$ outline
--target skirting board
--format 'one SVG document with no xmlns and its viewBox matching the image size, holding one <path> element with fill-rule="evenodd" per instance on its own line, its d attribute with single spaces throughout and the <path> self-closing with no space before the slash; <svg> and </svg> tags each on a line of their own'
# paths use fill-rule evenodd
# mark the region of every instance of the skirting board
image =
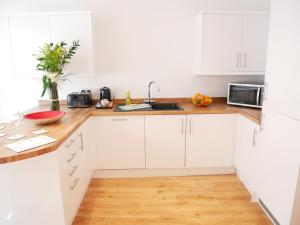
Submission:
<svg viewBox="0 0 300 225">
<path fill-rule="evenodd" d="M 234 168 L 236 167 L 219 167 L 215 168 L 194 168 L 172 169 L 139 169 L 117 170 L 95 170 L 92 177 L 95 178 L 126 178 L 150 177 L 173 176 L 189 176 L 210 175 L 214 175 L 235 174 L 236 169 Z"/>
</svg>

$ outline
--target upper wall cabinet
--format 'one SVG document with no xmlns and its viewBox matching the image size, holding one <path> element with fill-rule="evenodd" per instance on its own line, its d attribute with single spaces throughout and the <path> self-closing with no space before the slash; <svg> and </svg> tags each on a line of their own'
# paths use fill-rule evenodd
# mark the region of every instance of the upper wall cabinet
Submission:
<svg viewBox="0 0 300 225">
<path fill-rule="evenodd" d="M 265 13 L 251 13 L 246 14 L 238 13 L 202 13 L 197 16 L 196 30 L 197 34 L 196 42 L 195 73 L 198 75 L 264 75 L 265 71 L 266 52 L 268 39 L 268 32 L 269 16 Z"/>
<path fill-rule="evenodd" d="M 72 59 L 70 64 L 66 68 L 66 73 L 70 73 L 78 75 L 94 75 L 94 69 L 93 41 L 92 34 L 92 21 L 90 12 L 74 12 L 74 13 L 40 14 L 13 16 L 9 17 L 10 38 L 13 58 L 14 70 L 15 74 L 17 75 L 34 77 L 42 74 L 36 70 L 37 61 L 33 55 L 39 53 L 39 48 L 45 43 L 66 41 L 69 45 L 74 40 L 79 40 L 80 46 L 76 54 Z"/>
</svg>

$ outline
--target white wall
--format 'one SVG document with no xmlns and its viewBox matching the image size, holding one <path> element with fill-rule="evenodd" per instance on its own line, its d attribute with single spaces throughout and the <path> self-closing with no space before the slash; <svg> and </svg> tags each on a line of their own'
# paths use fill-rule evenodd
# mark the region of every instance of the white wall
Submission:
<svg viewBox="0 0 300 225">
<path fill-rule="evenodd" d="M 264 79 L 260 77 L 236 77 L 232 76 L 222 77 L 196 77 L 193 73 L 194 24 L 196 14 L 202 10 L 222 10 L 269 11 L 270 0 L 63 0 L 29 0 L 25 1 L 19 0 L 1 0 L 0 13 L 7 15 L 21 12 L 60 11 L 78 11 L 87 10 L 92 11 L 94 20 L 95 63 L 97 77 L 71 77 L 71 82 L 64 85 L 61 97 L 65 97 L 67 93 L 82 88 L 99 88 L 106 85 L 112 88 L 117 98 L 125 97 L 124 92 L 128 90 L 132 92 L 133 97 L 145 97 L 147 92 L 147 83 L 152 80 L 156 80 L 160 84 L 161 92 L 156 94 L 157 97 L 189 97 L 199 91 L 212 96 L 226 96 L 226 86 L 229 81 Z M 0 50 L 0 61 L 1 65 L 0 76 L 6 77 L 5 88 L 1 87 L 0 93 L 8 89 L 22 94 L 20 101 L 25 101 L 25 105 L 31 104 L 39 97 L 41 90 L 41 84 L 39 80 L 32 80 L 28 81 L 12 78 L 12 73 L 8 40 L 7 36 L 6 17 L 0 17 Z M 17 90 L 15 83 L 20 83 Z M 22 100 L 25 95 L 27 100 Z M 0 85 L 4 82 L 0 80 Z"/>
</svg>

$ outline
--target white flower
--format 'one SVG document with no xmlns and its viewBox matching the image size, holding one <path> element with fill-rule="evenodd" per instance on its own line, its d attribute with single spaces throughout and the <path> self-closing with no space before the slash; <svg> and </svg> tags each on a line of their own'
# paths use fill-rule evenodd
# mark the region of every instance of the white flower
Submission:
<svg viewBox="0 0 300 225">
<path fill-rule="evenodd" d="M 51 73 L 50 71 L 48 74 L 47 72 L 47 77 L 52 80 L 58 79 L 57 78 L 58 74 L 59 75 L 57 72 L 53 72 Z"/>
</svg>

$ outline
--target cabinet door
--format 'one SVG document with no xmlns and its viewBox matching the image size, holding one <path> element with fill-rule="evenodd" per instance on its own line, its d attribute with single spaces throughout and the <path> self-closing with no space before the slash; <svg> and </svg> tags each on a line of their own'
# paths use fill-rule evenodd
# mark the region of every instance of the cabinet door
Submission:
<svg viewBox="0 0 300 225">
<path fill-rule="evenodd" d="M 74 74 L 85 75 L 92 75 L 94 72 L 94 63 L 93 46 L 92 29 L 92 25 L 91 14 L 87 12 L 88 13 L 74 13 L 57 15 L 53 15 L 49 16 L 50 23 L 51 41 L 55 43 L 57 42 L 66 41 L 69 45 L 75 40 L 79 40 L 80 47 L 70 62 L 72 62 L 66 66 L 66 73 L 70 72 L 70 73 Z"/>
<path fill-rule="evenodd" d="M 240 61 L 241 48 L 242 28 L 242 15 L 230 15 L 208 14 L 204 14 L 203 18 L 202 41 L 202 72 L 234 72 L 239 71 Z"/>
<path fill-rule="evenodd" d="M 265 93 L 266 99 L 264 105 L 272 109 L 300 120 L 300 90 L 299 86 L 300 80 L 300 68 L 299 64 L 300 54 L 300 29 L 296 29 L 300 27 L 300 6 L 299 1 L 288 0 L 284 1 L 274 1 L 272 3 L 272 14 L 270 24 L 270 35 L 267 60 L 266 82 L 267 84 Z"/>
<path fill-rule="evenodd" d="M 186 115 L 168 115 L 164 116 L 145 116 L 145 135 L 146 157 L 146 168 L 184 168 L 185 150 L 185 133 Z"/>
<path fill-rule="evenodd" d="M 236 141 L 236 145 L 235 158 L 234 163 L 237 170 L 237 174 L 249 191 L 249 192 L 254 193 L 255 179 L 257 175 L 256 164 L 255 160 L 257 151 L 255 147 L 256 143 L 256 139 L 259 131 L 259 125 L 249 120 L 243 116 L 239 115 L 237 120 Z"/>
<path fill-rule="evenodd" d="M 82 135 L 83 149 L 88 152 L 87 153 L 88 162 L 88 166 L 90 173 L 91 175 L 94 169 L 95 170 L 97 166 L 97 161 L 96 142 L 96 130 L 95 123 L 96 119 L 95 117 L 91 117 L 83 124 L 82 129 Z"/>
<path fill-rule="evenodd" d="M 98 155 L 99 169 L 124 169 L 145 168 L 145 161 L 144 138 L 144 116 L 129 116 L 125 117 L 121 116 L 117 116 L 113 117 L 101 117 L 97 118 L 97 145 Z"/>
<path fill-rule="evenodd" d="M 258 143 L 258 156 L 256 161 L 256 165 L 259 171 L 259 178 L 257 182 L 257 194 L 280 224 L 290 224 L 293 206 L 295 198 L 295 194 L 297 186 L 297 181 L 299 170 L 300 159 L 299 140 L 300 122 L 270 110 L 264 109 L 266 117 L 265 116 L 264 128 Z M 295 213 L 299 216 L 299 207 Z"/>
<path fill-rule="evenodd" d="M 243 32 L 242 45 L 241 64 L 241 68 L 240 66 L 241 71 L 257 72 L 261 71 L 261 72 L 265 71 L 266 62 L 266 58 L 268 38 L 269 16 L 266 14 L 254 15 L 256 14 L 250 15 L 243 15 Z"/>
<path fill-rule="evenodd" d="M 187 118 L 186 148 L 186 167 L 190 168 L 205 167 L 228 167 L 233 166 L 233 162 L 235 143 L 235 129 L 236 119 L 235 115 L 229 114 L 214 114 L 206 115 L 189 115 Z"/>
<path fill-rule="evenodd" d="M 21 16 L 9 17 L 9 21 L 10 37 L 13 59 L 14 71 L 16 75 L 29 76 L 37 76 L 42 74 L 36 70 L 36 66 L 38 62 L 32 54 L 39 54 L 40 48 L 44 43 L 50 43 L 49 20 L 48 16 L 44 15 L 34 15 L 32 16 Z"/>
</svg>

